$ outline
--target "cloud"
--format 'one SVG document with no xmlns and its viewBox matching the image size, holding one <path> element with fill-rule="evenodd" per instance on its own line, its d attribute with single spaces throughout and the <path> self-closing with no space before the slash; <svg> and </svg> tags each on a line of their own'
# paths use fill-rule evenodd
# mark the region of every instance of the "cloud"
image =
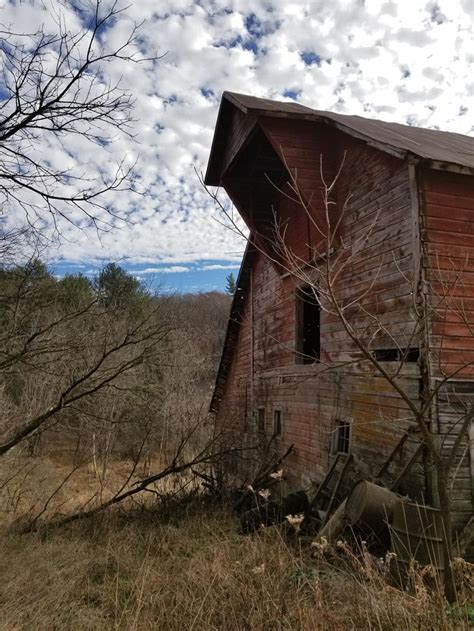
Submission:
<svg viewBox="0 0 474 631">
<path fill-rule="evenodd" d="M 44 138 L 40 148 L 58 166 L 68 165 L 86 174 L 112 173 L 116 163 L 124 157 L 130 163 L 137 159 L 137 170 L 144 195 L 138 196 L 126 191 L 107 197 L 107 204 L 128 221 L 112 220 L 113 229 L 99 235 L 78 212 L 70 217 L 82 226 L 82 232 L 60 219 L 59 226 L 64 238 L 60 247 L 50 250 L 50 258 L 78 263 L 114 260 L 151 265 L 139 274 L 190 271 L 184 266 L 209 261 L 205 269 L 236 269 L 246 243 L 232 230 L 223 228 L 219 211 L 199 182 L 196 172 L 205 172 L 222 90 L 230 90 L 283 100 L 294 97 L 311 107 L 473 134 L 472 115 L 474 109 L 472 37 L 472 3 L 467 0 L 411 0 L 409 13 L 399 2 L 372 0 L 297 1 L 265 0 L 141 0 L 132 4 L 102 35 L 103 46 L 118 46 L 125 40 L 132 24 L 143 22 L 138 51 L 140 55 L 166 54 L 160 61 L 137 64 L 109 63 L 104 70 L 103 81 L 120 81 L 135 97 L 133 139 L 122 135 L 102 149 L 80 137 L 72 137 L 63 145 Z M 42 9 L 47 3 L 8 3 L 3 8 L 2 22 L 32 33 L 40 23 L 54 29 L 53 12 Z M 77 29 L 79 18 L 72 4 L 52 0 L 54 8 L 60 7 L 67 25 Z"/>
<path fill-rule="evenodd" d="M 134 272 L 136 276 L 139 276 L 153 274 L 182 273 L 192 271 L 192 269 L 188 267 L 182 266 L 171 266 L 169 267 L 153 267 L 147 268 L 140 270 Z"/>
<path fill-rule="evenodd" d="M 211 264 L 207 265 L 203 265 L 202 267 L 198 268 L 203 271 L 216 270 L 230 270 L 239 269 L 240 267 L 239 265 L 235 265 L 231 264 L 227 265 L 223 264 Z"/>
</svg>

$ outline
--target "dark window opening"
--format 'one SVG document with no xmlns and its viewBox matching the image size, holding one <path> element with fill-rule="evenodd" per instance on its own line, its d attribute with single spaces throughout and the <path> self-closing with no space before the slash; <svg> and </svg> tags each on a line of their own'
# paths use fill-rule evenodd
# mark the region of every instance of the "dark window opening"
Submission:
<svg viewBox="0 0 474 631">
<path fill-rule="evenodd" d="M 347 454 L 350 450 L 351 428 L 350 422 L 344 421 L 338 421 L 336 426 L 336 430 L 334 438 L 334 453 L 343 453 Z"/>
<path fill-rule="evenodd" d="M 406 361 L 411 363 L 415 363 L 419 360 L 420 354 L 419 348 L 415 347 L 411 348 L 408 348 L 403 351 L 403 355 Z"/>
<path fill-rule="evenodd" d="M 321 310 L 319 301 L 313 289 L 309 286 L 305 286 L 298 289 L 296 295 L 296 363 L 310 364 L 320 359 L 320 320 Z"/>
<path fill-rule="evenodd" d="M 402 348 L 402 349 L 395 348 L 387 349 L 378 349 L 373 351 L 373 356 L 377 361 L 390 362 L 398 362 L 403 360 L 404 362 L 413 363 L 417 362 L 419 358 L 419 347 Z"/>
<path fill-rule="evenodd" d="M 257 427 L 258 433 L 263 435 L 265 432 L 265 408 L 259 408 L 257 411 Z"/>
<path fill-rule="evenodd" d="M 282 411 L 280 410 L 274 410 L 273 415 L 273 432 L 274 436 L 281 436 L 282 434 Z"/>
</svg>

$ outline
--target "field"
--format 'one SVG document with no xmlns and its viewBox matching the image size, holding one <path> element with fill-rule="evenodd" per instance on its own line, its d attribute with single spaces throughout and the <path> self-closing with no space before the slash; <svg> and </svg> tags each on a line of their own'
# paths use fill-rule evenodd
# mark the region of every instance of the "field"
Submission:
<svg viewBox="0 0 474 631">
<path fill-rule="evenodd" d="M 334 551 L 315 548 L 309 539 L 298 538 L 284 529 L 271 527 L 249 536 L 240 535 L 237 516 L 227 506 L 199 491 L 172 492 L 168 485 L 166 494 L 159 502 L 150 494 L 140 502 L 59 528 L 44 528 L 25 534 L 17 533 L 22 523 L 20 512 L 16 521 L 5 521 L 2 532 L 2 563 L 0 567 L 0 629 L 208 629 L 251 630 L 302 629 L 306 630 L 383 629 L 467 629 L 469 610 L 460 606 L 448 609 L 436 593 L 430 592 L 420 574 L 415 578 L 415 588 L 410 594 L 390 586 L 382 563 L 363 555 L 357 557 L 342 546 Z M 54 480 L 64 477 L 63 465 L 48 460 L 37 464 L 43 475 L 42 491 L 38 490 L 38 498 L 54 487 Z M 60 505 L 68 494 L 76 503 L 82 499 L 73 485 L 56 493 L 55 500 Z M 81 493 L 95 477 L 83 470 L 79 475 Z M 116 467 L 117 480 L 125 465 Z M 464 581 L 468 580 L 467 569 L 463 567 Z M 463 599 L 469 597 L 465 583 Z M 49 471 L 50 485 L 44 483 Z"/>
</svg>

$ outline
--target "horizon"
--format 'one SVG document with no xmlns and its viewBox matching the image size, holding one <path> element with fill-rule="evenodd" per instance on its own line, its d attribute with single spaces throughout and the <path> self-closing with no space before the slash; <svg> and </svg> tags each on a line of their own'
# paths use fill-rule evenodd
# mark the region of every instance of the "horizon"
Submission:
<svg viewBox="0 0 474 631">
<path fill-rule="evenodd" d="M 123 261 L 104 261 L 96 265 L 61 263 L 46 263 L 47 267 L 56 278 L 61 279 L 68 275 L 81 275 L 91 280 L 98 275 L 103 268 L 109 263 L 115 263 L 132 276 L 137 279 L 146 290 L 152 293 L 161 293 L 166 294 L 170 293 L 187 294 L 206 293 L 215 291 L 224 292 L 227 278 L 231 274 L 237 279 L 240 268 L 239 264 L 213 263 L 201 262 L 201 265 L 164 265 L 134 264 Z"/>
</svg>

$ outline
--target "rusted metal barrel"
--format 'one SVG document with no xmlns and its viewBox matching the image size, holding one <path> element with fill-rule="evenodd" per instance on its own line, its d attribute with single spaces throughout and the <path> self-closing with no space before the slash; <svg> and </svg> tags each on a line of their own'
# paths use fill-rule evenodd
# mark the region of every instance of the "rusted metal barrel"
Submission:
<svg viewBox="0 0 474 631">
<path fill-rule="evenodd" d="M 438 570 L 443 570 L 443 528 L 441 512 L 436 508 L 407 501 L 403 501 L 395 506 L 391 528 L 392 551 L 397 554 L 397 564 L 408 566 L 412 557 L 422 565 L 431 565 Z"/>
<path fill-rule="evenodd" d="M 347 521 L 350 525 L 354 525 L 358 524 L 367 526 L 376 532 L 392 521 L 395 507 L 401 500 L 400 496 L 385 488 L 367 481 L 360 481 L 353 488 L 347 500 L 345 512 Z"/>
</svg>

